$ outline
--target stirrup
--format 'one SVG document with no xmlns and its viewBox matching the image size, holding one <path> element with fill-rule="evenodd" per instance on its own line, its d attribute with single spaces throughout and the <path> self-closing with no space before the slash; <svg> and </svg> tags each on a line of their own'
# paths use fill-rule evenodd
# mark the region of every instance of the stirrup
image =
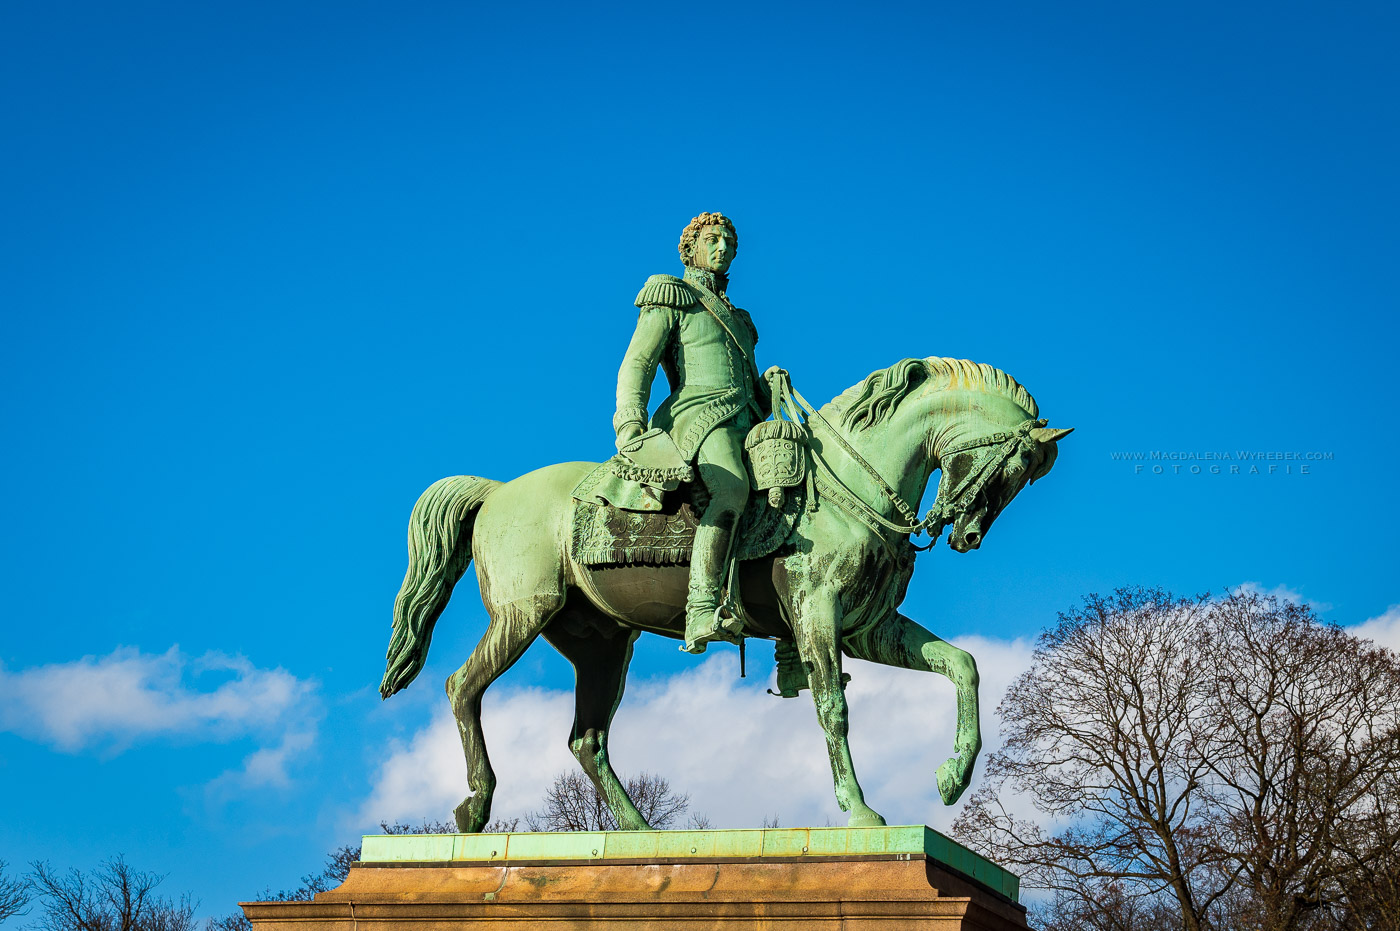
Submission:
<svg viewBox="0 0 1400 931">
<path fill-rule="evenodd" d="M 693 640 L 687 637 L 679 649 L 683 652 L 697 655 L 705 652 L 708 644 L 714 642 L 740 643 L 743 639 L 744 624 L 742 618 L 735 613 L 732 606 L 726 602 L 716 606 L 707 629 L 700 632 Z M 728 617 L 723 614 L 726 610 L 731 611 Z"/>
<path fill-rule="evenodd" d="M 714 615 L 714 630 L 723 632 L 729 636 L 723 638 L 726 642 L 737 643 L 744 639 L 745 623 L 742 612 L 734 602 L 726 598 L 716 609 Z"/>
</svg>

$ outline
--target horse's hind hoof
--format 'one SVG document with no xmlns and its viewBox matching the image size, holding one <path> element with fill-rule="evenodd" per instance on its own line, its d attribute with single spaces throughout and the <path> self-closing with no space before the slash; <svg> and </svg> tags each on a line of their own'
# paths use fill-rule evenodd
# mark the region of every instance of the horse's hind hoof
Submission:
<svg viewBox="0 0 1400 931">
<path fill-rule="evenodd" d="M 459 833 L 479 833 L 486 822 L 486 815 L 481 810 L 481 804 L 472 804 L 478 800 L 476 795 L 467 798 L 454 809 L 454 817 Z"/>
<path fill-rule="evenodd" d="M 848 827 L 877 827 L 886 825 L 886 820 L 880 815 L 872 810 L 867 809 L 866 811 L 856 813 L 851 815 L 848 821 Z"/>
<path fill-rule="evenodd" d="M 954 771 L 963 769 L 961 758 L 956 757 L 942 763 L 937 770 L 936 780 L 939 792 L 944 804 L 950 806 L 956 803 L 967 787 L 969 781 L 965 778 L 960 778 Z"/>
</svg>

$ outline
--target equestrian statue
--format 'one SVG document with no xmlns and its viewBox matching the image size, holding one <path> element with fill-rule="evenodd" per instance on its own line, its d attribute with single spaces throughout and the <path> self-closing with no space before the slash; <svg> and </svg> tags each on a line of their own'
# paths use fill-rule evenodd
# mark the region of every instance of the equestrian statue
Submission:
<svg viewBox="0 0 1400 931">
<path fill-rule="evenodd" d="M 956 687 L 957 723 L 953 752 L 934 775 L 941 797 L 951 806 L 967 788 L 981 744 L 975 659 L 898 612 L 919 551 L 929 549 L 947 528 L 949 546 L 959 554 L 979 547 L 996 518 L 1022 488 L 1049 473 L 1067 428 L 1049 428 L 1030 393 L 1009 375 L 987 364 L 937 357 L 904 359 L 871 374 L 818 409 L 807 402 L 782 368 L 757 369 L 755 324 L 728 299 L 728 271 L 739 245 L 733 223 L 720 213 L 702 213 L 685 228 L 679 244 L 684 275 L 653 275 L 637 295 L 638 322 L 619 371 L 614 428 L 618 453 L 604 463 L 576 462 L 548 466 L 506 483 L 467 475 L 443 478 L 424 491 L 409 517 L 409 567 L 397 599 L 381 694 L 386 699 L 411 683 L 424 665 L 434 625 L 472 561 L 490 621 L 480 643 L 446 684 L 466 756 L 470 794 L 454 811 L 460 831 L 478 833 L 489 821 L 496 782 L 482 732 L 482 694 L 541 635 L 573 664 L 578 682 L 570 749 L 624 830 L 650 829 L 610 764 L 608 729 L 621 700 L 635 640 L 643 631 L 681 640 L 681 650 L 701 654 L 712 641 L 775 640 L 778 693 L 785 698 L 810 688 L 827 744 L 838 803 L 852 826 L 883 825 L 885 820 L 864 801 L 849 749 L 843 656 L 946 675 Z M 649 414 L 650 387 L 658 365 L 667 375 L 671 394 Z M 933 507 L 920 519 L 916 508 L 934 471 L 941 472 Z"/>
</svg>

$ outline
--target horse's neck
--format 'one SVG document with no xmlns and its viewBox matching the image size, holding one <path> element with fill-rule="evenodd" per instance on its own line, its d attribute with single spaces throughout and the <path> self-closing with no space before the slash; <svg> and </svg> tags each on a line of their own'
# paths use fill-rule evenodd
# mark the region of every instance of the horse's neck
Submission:
<svg viewBox="0 0 1400 931">
<path fill-rule="evenodd" d="M 938 451 L 1020 423 L 1029 415 L 1012 401 L 987 392 L 971 389 L 947 389 L 919 392 L 903 400 L 887 421 L 855 432 L 840 427 L 840 413 L 829 406 L 823 411 L 827 420 L 912 508 L 920 503 L 932 472 L 939 467 Z M 862 499 L 893 520 L 900 518 L 880 487 L 838 442 L 819 430 L 814 436 L 817 453 L 847 487 L 861 495 Z"/>
<path fill-rule="evenodd" d="M 924 414 L 931 425 L 929 436 L 930 456 L 936 467 L 943 450 L 976 440 L 987 435 L 1012 428 L 1029 418 L 1030 414 L 1010 399 L 991 393 L 966 389 L 946 390 L 928 395 Z"/>
<path fill-rule="evenodd" d="M 864 460 L 912 507 L 917 507 L 934 467 L 930 451 L 928 422 L 920 411 L 903 409 L 912 405 L 901 405 L 888 420 L 862 430 L 852 431 L 840 426 L 840 413 L 825 409 L 826 419 Z M 813 434 L 816 451 L 842 482 L 878 511 L 896 520 L 901 518 L 876 482 L 839 442 L 821 430 Z"/>
</svg>

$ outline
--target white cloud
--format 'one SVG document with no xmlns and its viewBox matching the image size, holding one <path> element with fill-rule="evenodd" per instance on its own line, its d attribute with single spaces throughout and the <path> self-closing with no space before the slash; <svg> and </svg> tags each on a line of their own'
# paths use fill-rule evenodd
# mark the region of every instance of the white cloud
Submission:
<svg viewBox="0 0 1400 931">
<path fill-rule="evenodd" d="M 643 771 L 665 775 L 677 789 L 691 793 L 691 811 L 710 815 L 717 827 L 756 826 L 776 813 L 784 824 L 845 824 L 846 816 L 836 805 L 823 736 L 808 691 L 791 700 L 765 695 L 772 674 L 739 680 L 732 649 L 674 676 L 632 682 L 615 719 L 609 742 L 615 768 L 625 776 Z M 939 676 L 848 660 L 852 753 L 867 801 L 891 823 L 950 824 L 955 810 L 941 805 L 934 777 L 938 765 L 951 754 L 956 715 L 952 685 Z M 487 692 L 482 723 L 498 780 L 493 816 L 514 816 L 536 807 L 555 774 L 577 766 L 565 745 L 573 714 L 573 692 L 530 688 Z M 445 818 L 467 793 L 465 767 L 456 728 L 444 701 L 432 722 L 407 741 L 393 745 L 359 814 L 363 824 L 398 819 Z M 971 637 L 957 641 L 977 657 L 982 676 L 982 719 L 986 754 L 1000 745 L 994 708 L 1010 682 L 1028 667 L 1032 648 L 1026 640 L 1010 642 Z"/>
<path fill-rule="evenodd" d="M 215 782 L 216 786 L 232 784 L 244 789 L 252 789 L 267 786 L 280 787 L 289 785 L 288 766 L 298 755 L 311 748 L 315 741 L 317 730 L 313 727 L 304 727 L 287 732 L 275 746 L 260 748 L 245 758 L 242 768 L 236 772 L 226 773 Z"/>
<path fill-rule="evenodd" d="M 1292 602 L 1296 605 L 1307 605 L 1317 612 L 1325 612 L 1333 607 L 1330 602 L 1319 601 L 1305 596 L 1300 592 L 1285 585 L 1276 585 L 1272 588 L 1265 588 L 1261 582 L 1241 582 L 1235 588 L 1235 594 L 1242 595 L 1272 595 L 1280 601 Z"/>
<path fill-rule="evenodd" d="M 97 748 L 115 753 L 138 741 L 170 736 L 219 741 L 254 734 L 278 734 L 290 753 L 298 741 L 287 742 L 293 732 L 307 734 L 315 685 L 280 668 L 260 669 L 244 658 L 212 653 L 191 661 L 175 645 L 161 655 L 121 646 L 110 654 L 12 671 L 0 667 L 0 729 L 71 752 Z M 270 757 L 248 760 L 250 776 L 274 782 L 282 764 Z"/>
<path fill-rule="evenodd" d="M 1354 635 L 1375 641 L 1378 644 L 1400 653 L 1400 605 L 1391 605 L 1384 614 L 1347 629 Z"/>
<path fill-rule="evenodd" d="M 519 814 L 535 806 L 555 774 L 576 763 L 565 745 L 573 714 L 572 693 L 553 689 L 488 690 L 484 700 L 483 725 L 498 785 L 493 808 L 495 815 Z M 391 742 L 389 755 L 379 768 L 374 789 L 362 808 L 360 821 L 365 824 L 399 820 L 415 821 L 422 817 L 451 820 L 451 810 L 467 795 L 466 768 L 457 727 L 443 696 L 431 723 L 405 742 Z"/>
<path fill-rule="evenodd" d="M 1247 581 L 1234 588 L 1234 592 L 1238 594 L 1252 594 L 1260 596 L 1273 596 L 1282 601 L 1308 606 L 1317 612 L 1325 612 L 1331 610 L 1332 604 L 1307 598 L 1297 591 L 1284 584 L 1280 584 L 1270 589 L 1257 582 Z"/>
<path fill-rule="evenodd" d="M 1348 632 L 1360 637 L 1372 640 L 1382 646 L 1400 652 L 1400 605 L 1392 605 L 1383 614 L 1347 628 Z M 1281 600 L 1307 605 L 1317 612 L 1328 612 L 1333 606 L 1329 603 L 1309 600 L 1295 590 L 1281 584 L 1271 589 L 1266 589 L 1258 582 L 1244 582 L 1234 590 L 1238 593 L 1275 596 Z"/>
</svg>

